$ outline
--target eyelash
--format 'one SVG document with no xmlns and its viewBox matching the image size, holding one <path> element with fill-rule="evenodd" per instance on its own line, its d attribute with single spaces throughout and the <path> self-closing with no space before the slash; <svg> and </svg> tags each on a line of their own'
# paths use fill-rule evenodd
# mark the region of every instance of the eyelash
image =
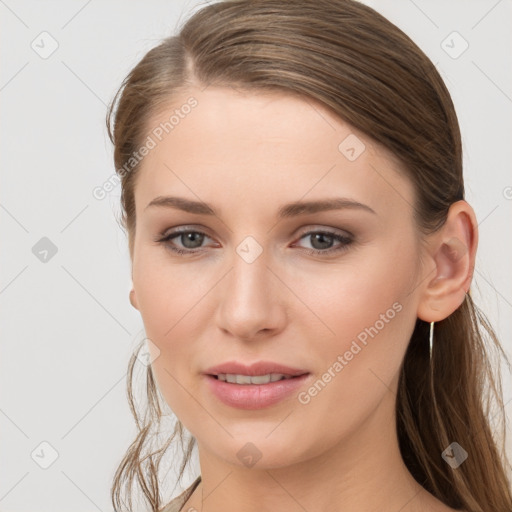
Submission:
<svg viewBox="0 0 512 512">
<path fill-rule="evenodd" d="M 341 252 L 348 250 L 348 246 L 353 242 L 352 238 L 327 230 L 320 230 L 316 231 L 310 231 L 303 234 L 299 239 L 300 240 L 308 236 L 316 234 L 328 235 L 343 244 L 335 248 L 331 248 L 323 250 L 313 249 L 304 249 L 308 254 L 315 255 L 323 255 Z M 186 230 L 174 231 L 165 235 L 163 234 L 156 238 L 155 242 L 164 244 L 167 248 L 175 253 L 183 255 L 190 255 L 203 251 L 200 249 L 193 250 L 191 249 L 180 249 L 170 244 L 171 240 L 180 236 L 180 235 L 192 233 L 203 235 L 208 238 L 211 238 L 205 233 L 198 230 Z"/>
</svg>

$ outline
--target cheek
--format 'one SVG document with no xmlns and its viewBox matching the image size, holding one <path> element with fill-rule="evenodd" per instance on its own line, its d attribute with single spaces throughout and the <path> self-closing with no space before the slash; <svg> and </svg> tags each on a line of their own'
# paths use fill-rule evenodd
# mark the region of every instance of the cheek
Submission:
<svg viewBox="0 0 512 512">
<path fill-rule="evenodd" d="M 307 299 L 307 305 L 316 315 L 310 314 L 299 322 L 309 341 L 308 350 L 318 369 L 321 380 L 328 382 L 322 398 L 316 401 L 318 407 L 326 409 L 321 414 L 338 414 L 328 407 L 332 400 L 350 403 L 357 396 L 360 404 L 367 403 L 374 391 L 378 395 L 391 385 L 398 372 L 416 321 L 414 297 L 411 293 L 411 284 L 415 271 L 416 255 L 413 247 L 402 247 L 399 253 L 391 242 L 387 248 L 380 247 L 368 251 L 345 266 L 316 273 L 313 280 L 303 280 L 296 294 Z"/>
<path fill-rule="evenodd" d="M 396 251 L 395 243 L 359 251 L 338 265 L 328 265 L 314 272 L 303 272 L 303 277 L 293 289 L 307 306 L 308 312 L 301 321 L 303 329 L 313 328 L 317 334 L 310 339 L 320 336 L 327 341 L 323 346 L 338 350 L 376 323 L 379 331 L 391 331 L 399 325 L 404 314 L 397 314 L 397 309 L 405 310 L 406 303 L 410 303 L 413 295 L 410 295 L 415 268 L 416 257 L 413 248 L 402 247 L 401 252 Z"/>
<path fill-rule="evenodd" d="M 318 439 L 318 433 L 322 432 L 322 443 L 327 447 L 340 439 L 350 437 L 385 401 L 389 405 L 389 420 L 394 421 L 392 401 L 395 397 L 395 388 L 404 354 L 415 323 L 414 309 L 399 300 L 392 303 L 385 301 L 372 305 L 372 309 L 352 309 L 352 315 L 344 311 L 334 326 L 338 336 L 324 337 L 312 348 L 321 358 L 315 379 L 298 398 L 298 414 L 294 417 L 302 417 L 301 436 L 305 438 Z M 313 455 L 318 446 L 311 446 Z"/>
<path fill-rule="evenodd" d="M 198 295 L 201 291 L 201 284 L 196 271 L 194 280 L 187 270 L 187 266 L 172 264 L 165 250 L 153 247 L 143 248 L 138 249 L 133 267 L 133 283 L 137 298 L 140 313 L 142 317 L 148 337 L 154 336 L 156 344 L 163 343 L 166 339 L 175 337 L 174 333 L 187 321 L 188 312 L 194 308 L 194 304 L 198 301 Z"/>
<path fill-rule="evenodd" d="M 205 298 L 216 282 L 216 274 L 210 275 L 207 271 L 187 270 L 187 265 L 171 265 L 165 256 L 145 254 L 141 250 L 133 267 L 133 283 L 137 298 L 139 310 L 143 321 L 146 337 L 152 340 L 149 344 L 152 362 L 153 373 L 162 396 L 173 411 L 187 424 L 186 420 L 193 412 L 189 393 L 194 394 L 194 387 L 197 383 L 196 373 L 197 369 L 193 362 L 197 359 L 197 348 L 192 341 L 201 338 L 201 332 L 211 321 L 211 311 L 206 308 Z M 198 274 L 202 276 L 199 280 Z"/>
</svg>

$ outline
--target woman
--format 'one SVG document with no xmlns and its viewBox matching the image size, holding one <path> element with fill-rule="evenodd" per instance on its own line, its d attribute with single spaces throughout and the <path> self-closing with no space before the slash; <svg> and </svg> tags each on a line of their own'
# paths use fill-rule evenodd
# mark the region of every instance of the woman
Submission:
<svg viewBox="0 0 512 512">
<path fill-rule="evenodd" d="M 129 237 L 133 285 L 129 300 L 142 315 L 151 364 L 147 368 L 148 413 L 141 419 L 133 406 L 131 382 L 137 354 L 129 361 L 129 397 L 140 431 L 117 471 L 112 489 L 113 506 L 119 512 L 125 483 L 131 511 L 131 483 L 137 480 L 152 511 L 308 510 L 505 512 L 512 509 L 507 459 L 492 432 L 484 399 L 489 392 L 504 412 L 498 377 L 493 376 L 482 331 L 500 351 L 498 339 L 469 295 L 478 241 L 477 221 L 472 207 L 464 200 L 461 141 L 457 119 L 449 93 L 433 64 L 403 32 L 369 7 L 351 0 L 284 2 L 280 0 L 232 1 L 211 4 L 193 15 L 177 34 L 150 51 L 127 77 L 113 101 L 107 119 L 122 187 L 123 225 Z M 180 469 L 180 478 L 196 444 L 202 473 L 184 493 L 166 506 L 160 498 L 158 464 L 175 437 L 182 439 L 186 431 L 191 434 Z M 174 432 L 159 446 L 152 446 L 152 430 L 160 427 L 160 396 L 178 418 Z"/>
</svg>

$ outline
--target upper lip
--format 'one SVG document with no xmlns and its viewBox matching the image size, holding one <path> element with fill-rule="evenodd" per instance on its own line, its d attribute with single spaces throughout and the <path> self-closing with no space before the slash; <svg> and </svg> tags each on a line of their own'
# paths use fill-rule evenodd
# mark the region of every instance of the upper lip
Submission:
<svg viewBox="0 0 512 512">
<path fill-rule="evenodd" d="M 263 375 L 274 373 L 282 374 L 288 376 L 297 376 L 309 373 L 307 370 L 289 367 L 284 365 L 269 361 L 260 361 L 247 365 L 234 361 L 230 361 L 208 368 L 204 373 L 209 375 L 228 374 L 236 374 L 252 376 Z"/>
</svg>

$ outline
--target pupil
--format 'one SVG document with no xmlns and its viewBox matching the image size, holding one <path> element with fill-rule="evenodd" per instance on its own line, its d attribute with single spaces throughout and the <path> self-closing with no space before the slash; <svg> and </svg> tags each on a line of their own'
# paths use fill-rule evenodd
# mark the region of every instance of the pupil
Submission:
<svg viewBox="0 0 512 512">
<path fill-rule="evenodd" d="M 315 242 L 319 240 L 320 238 L 320 242 L 324 241 L 324 245 L 320 244 L 322 246 L 318 247 L 315 247 L 315 243 L 312 243 L 313 247 L 314 247 L 318 249 L 322 249 L 329 248 L 330 242 L 331 242 L 330 237 L 331 236 L 320 233 L 316 233 L 318 234 L 313 235 L 313 241 Z M 329 241 L 325 243 L 325 241 L 326 236 Z"/>
<path fill-rule="evenodd" d="M 189 248 L 193 248 L 200 247 L 204 236 L 199 233 L 186 233 L 181 237 L 185 236 L 184 240 L 182 237 L 182 242 L 185 247 Z M 199 241 L 198 245 L 193 245 L 194 241 L 196 242 Z M 188 246 L 188 242 L 192 242 L 192 246 Z M 193 240 L 196 236 L 198 240 Z M 185 239 L 186 243 L 183 243 Z"/>
</svg>

